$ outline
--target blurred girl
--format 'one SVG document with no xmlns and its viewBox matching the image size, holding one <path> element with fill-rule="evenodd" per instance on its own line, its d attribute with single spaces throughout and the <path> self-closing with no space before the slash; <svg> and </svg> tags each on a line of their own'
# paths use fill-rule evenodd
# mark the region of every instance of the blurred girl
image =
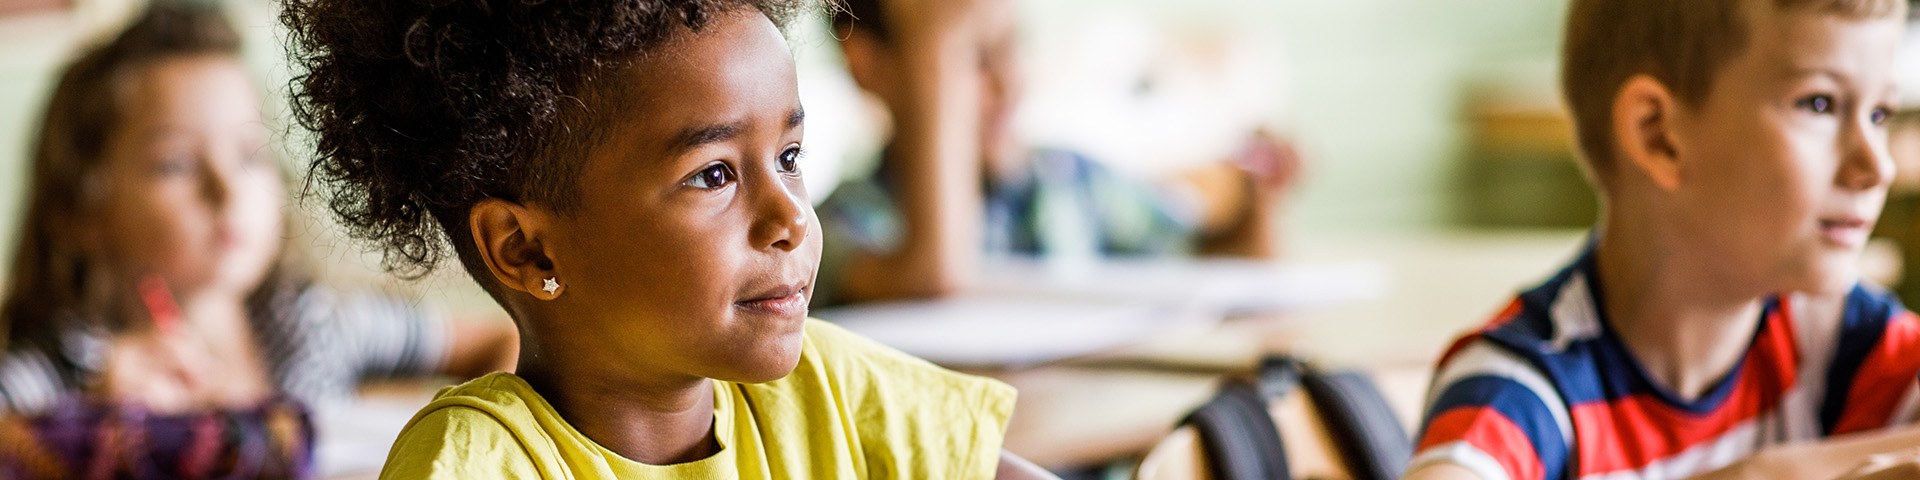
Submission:
<svg viewBox="0 0 1920 480">
<path fill-rule="evenodd" d="M 314 284 L 284 250 L 286 181 L 270 150 L 260 95 L 238 59 L 240 38 L 215 8 L 162 1 L 111 42 L 87 52 L 65 70 L 52 94 L 33 155 L 26 222 L 0 311 L 5 336 L 0 342 L 0 418 L 33 416 L 41 420 L 0 429 L 0 436 L 37 436 L 37 441 L 0 437 L 0 460 L 41 449 L 21 464 L 112 464 L 127 444 L 107 440 L 115 435 L 62 435 L 74 431 L 144 429 L 157 436 L 162 422 L 120 422 L 81 405 L 111 405 L 110 412 L 192 416 L 221 411 L 228 428 L 247 430 L 235 418 L 253 418 L 282 450 L 303 436 L 283 412 L 348 399 L 363 378 L 445 373 L 470 378 L 510 363 L 516 341 L 505 325 L 458 326 L 401 298 L 331 289 Z"/>
</svg>

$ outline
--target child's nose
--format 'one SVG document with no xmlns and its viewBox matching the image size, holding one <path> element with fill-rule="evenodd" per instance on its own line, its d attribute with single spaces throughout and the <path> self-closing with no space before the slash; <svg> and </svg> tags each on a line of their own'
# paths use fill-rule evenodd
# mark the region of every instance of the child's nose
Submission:
<svg viewBox="0 0 1920 480">
<path fill-rule="evenodd" d="M 1894 164 L 1887 150 L 1887 136 L 1885 130 L 1868 124 L 1863 124 L 1855 128 L 1849 127 L 1837 182 L 1842 186 L 1855 190 L 1866 190 L 1885 186 L 1893 176 Z"/>
<path fill-rule="evenodd" d="M 786 251 L 793 251 L 803 243 L 809 229 L 809 221 L 807 213 L 811 207 L 804 197 L 790 190 L 783 181 L 770 177 L 754 190 L 758 192 L 755 201 L 758 213 L 754 230 L 754 242 L 756 246 L 767 246 Z"/>
<path fill-rule="evenodd" d="M 230 171 L 222 166 L 220 161 L 216 159 L 202 162 L 203 173 L 200 177 L 202 181 L 201 187 L 203 198 L 211 205 L 217 209 L 226 207 L 232 197 L 234 176 Z"/>
</svg>

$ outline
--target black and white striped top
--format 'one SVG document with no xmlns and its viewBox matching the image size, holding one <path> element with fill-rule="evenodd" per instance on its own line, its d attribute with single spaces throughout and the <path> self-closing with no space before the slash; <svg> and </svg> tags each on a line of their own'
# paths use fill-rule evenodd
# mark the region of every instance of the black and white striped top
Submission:
<svg viewBox="0 0 1920 480">
<path fill-rule="evenodd" d="M 255 316 L 255 336 L 268 363 L 273 381 L 282 392 L 309 405 L 317 406 L 350 399 L 362 380 L 430 375 L 440 370 L 446 359 L 451 333 L 445 316 L 412 300 L 376 292 L 338 290 L 321 286 L 311 286 L 298 291 L 297 297 L 277 314 Z M 81 391 L 104 362 L 107 342 L 99 335 L 79 330 L 63 333 L 58 349 L 20 347 L 0 355 L 0 412 L 36 414 Z"/>
</svg>

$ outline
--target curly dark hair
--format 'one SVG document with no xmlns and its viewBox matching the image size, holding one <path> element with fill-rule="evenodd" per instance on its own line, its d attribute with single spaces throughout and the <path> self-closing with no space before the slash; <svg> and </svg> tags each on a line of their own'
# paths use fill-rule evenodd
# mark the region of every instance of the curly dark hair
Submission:
<svg viewBox="0 0 1920 480">
<path fill-rule="evenodd" d="M 329 188 L 328 206 L 353 236 L 373 243 L 382 253 L 385 270 L 410 279 L 429 273 L 444 256 L 447 242 L 480 284 L 497 295 L 466 226 L 468 209 L 480 200 L 539 201 L 565 212 L 577 202 L 577 176 L 581 161 L 605 128 L 604 119 L 593 114 L 601 99 L 618 97 L 601 78 L 670 39 L 683 26 L 699 33 L 719 14 L 756 10 L 783 28 L 796 15 L 820 3 L 811 0 L 288 0 L 280 18 L 289 28 L 293 61 L 307 70 L 292 81 L 293 113 L 299 125 L 316 132 L 317 157 L 310 168 L 309 192 L 316 183 Z"/>
</svg>

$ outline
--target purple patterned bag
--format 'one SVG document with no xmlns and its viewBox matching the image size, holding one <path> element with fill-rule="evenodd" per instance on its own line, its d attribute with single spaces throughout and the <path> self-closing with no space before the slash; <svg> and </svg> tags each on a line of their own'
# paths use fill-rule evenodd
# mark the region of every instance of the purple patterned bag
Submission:
<svg viewBox="0 0 1920 480">
<path fill-rule="evenodd" d="M 312 477 L 313 427 L 308 411 L 296 401 L 278 397 L 248 409 L 213 410 L 182 414 L 155 415 L 136 405 L 68 401 L 43 415 L 0 418 L 0 479 L 72 479 L 96 480 L 119 479 L 303 479 Z"/>
</svg>

